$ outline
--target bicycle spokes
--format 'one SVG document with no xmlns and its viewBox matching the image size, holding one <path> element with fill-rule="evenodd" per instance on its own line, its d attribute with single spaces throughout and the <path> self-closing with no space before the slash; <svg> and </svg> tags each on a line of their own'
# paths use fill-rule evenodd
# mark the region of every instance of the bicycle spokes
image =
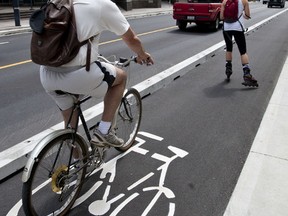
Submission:
<svg viewBox="0 0 288 216">
<path fill-rule="evenodd" d="M 35 162 L 31 175 L 28 181 L 23 184 L 23 205 L 25 213 L 29 215 L 58 215 L 69 210 L 73 204 L 79 193 L 86 173 L 86 168 L 84 165 L 86 162 L 86 146 L 77 138 L 71 138 L 71 134 L 66 134 L 57 138 L 44 148 L 37 158 L 37 162 Z M 73 153 L 77 148 L 78 158 L 73 158 Z"/>
</svg>

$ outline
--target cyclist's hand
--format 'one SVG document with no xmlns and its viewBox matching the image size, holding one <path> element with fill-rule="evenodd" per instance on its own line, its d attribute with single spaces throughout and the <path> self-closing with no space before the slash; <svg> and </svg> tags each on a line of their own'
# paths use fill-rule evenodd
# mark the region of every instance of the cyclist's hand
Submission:
<svg viewBox="0 0 288 216">
<path fill-rule="evenodd" d="M 143 55 L 138 55 L 136 59 L 136 61 L 137 63 L 142 65 L 145 64 L 148 66 L 154 64 L 154 61 L 150 54 L 145 52 Z"/>
</svg>

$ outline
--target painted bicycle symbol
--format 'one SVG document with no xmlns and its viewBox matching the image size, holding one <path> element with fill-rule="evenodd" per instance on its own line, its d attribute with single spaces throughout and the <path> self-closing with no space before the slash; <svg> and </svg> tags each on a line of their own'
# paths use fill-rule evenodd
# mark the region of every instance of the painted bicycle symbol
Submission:
<svg viewBox="0 0 288 216">
<path fill-rule="evenodd" d="M 104 193 L 101 199 L 94 200 L 88 207 L 88 210 L 91 215 L 105 215 L 116 216 L 126 207 L 146 192 L 150 191 L 155 191 L 155 194 L 142 213 L 141 216 L 147 216 L 162 195 L 168 199 L 168 200 L 172 200 L 175 196 L 174 192 L 169 188 L 165 186 L 165 181 L 168 169 L 171 163 L 178 158 L 184 158 L 189 153 L 177 147 L 171 146 L 166 147 L 169 149 L 173 156 L 169 157 L 158 153 L 152 153 L 151 158 L 161 162 L 161 166 L 158 167 L 155 172 L 151 172 L 136 181 L 126 188 L 127 190 L 111 198 L 110 199 L 112 186 L 116 176 L 117 166 L 117 162 L 131 152 L 145 156 L 149 151 L 142 146 L 147 142 L 143 139 L 139 138 L 139 135 L 161 142 L 163 138 L 153 134 L 145 132 L 139 132 L 136 138 L 136 144 L 127 151 L 113 158 L 94 171 L 89 175 L 99 174 L 100 178 L 92 187 L 76 200 L 72 209 L 80 205 L 84 202 L 101 188 L 103 192 L 103 186 L 104 188 Z M 157 173 L 160 179 L 156 185 L 140 187 L 141 185 L 149 179 L 156 175 Z M 6 216 L 18 215 L 20 209 L 22 204 L 21 199 L 10 211 Z M 175 212 L 175 202 L 169 201 L 168 216 L 173 216 Z M 112 208 L 112 204 L 118 202 L 117 207 Z M 138 192 L 132 192 L 136 187 Z M 105 180 L 107 184 L 104 184 Z M 109 211 L 112 212 L 108 214 Z"/>
</svg>

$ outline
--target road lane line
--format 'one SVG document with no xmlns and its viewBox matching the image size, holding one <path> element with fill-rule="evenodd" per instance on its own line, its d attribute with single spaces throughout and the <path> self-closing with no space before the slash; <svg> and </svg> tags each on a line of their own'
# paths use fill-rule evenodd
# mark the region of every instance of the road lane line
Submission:
<svg viewBox="0 0 288 216">
<path fill-rule="evenodd" d="M 10 43 L 8 42 L 0 42 L 0 45 L 4 45 Z"/>
<path fill-rule="evenodd" d="M 24 61 L 23 61 L 11 64 L 2 66 L 0 66 L 0 70 L 3 69 L 16 66 L 28 63 L 32 62 L 32 60 L 26 60 Z"/>
</svg>

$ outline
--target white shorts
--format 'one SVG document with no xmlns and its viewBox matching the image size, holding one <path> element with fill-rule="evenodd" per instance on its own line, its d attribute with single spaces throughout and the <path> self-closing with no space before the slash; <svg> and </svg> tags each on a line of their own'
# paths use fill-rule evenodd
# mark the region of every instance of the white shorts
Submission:
<svg viewBox="0 0 288 216">
<path fill-rule="evenodd" d="M 83 95 L 89 95 L 95 97 L 104 97 L 107 91 L 108 87 L 112 85 L 115 79 L 116 75 L 116 68 L 112 65 L 107 63 L 101 62 L 96 62 L 91 64 L 90 71 L 86 72 L 85 66 L 80 68 L 73 67 L 67 68 L 60 67 L 58 68 L 42 66 L 40 68 L 40 79 L 43 86 L 46 91 L 53 99 L 61 110 L 65 110 L 73 106 L 74 99 L 72 95 L 68 94 L 58 94 L 54 91 L 59 91 L 66 92 L 74 94 Z"/>
</svg>

